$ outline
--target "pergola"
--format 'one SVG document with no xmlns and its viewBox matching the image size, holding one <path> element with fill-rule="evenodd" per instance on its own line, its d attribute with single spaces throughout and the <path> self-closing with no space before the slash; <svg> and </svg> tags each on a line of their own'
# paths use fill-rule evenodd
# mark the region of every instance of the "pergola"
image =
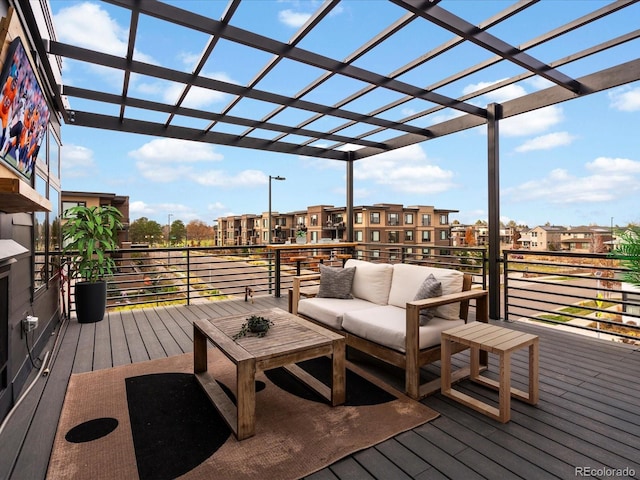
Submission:
<svg viewBox="0 0 640 480">
<path fill-rule="evenodd" d="M 320 54 L 304 48 L 306 37 L 323 35 L 339 41 L 350 33 L 330 29 L 330 14 L 342 6 L 340 0 L 326 0 L 287 42 L 238 27 L 235 22 L 242 0 L 230 0 L 220 20 L 181 8 L 181 2 L 165 3 L 149 0 L 105 0 L 110 4 L 131 12 L 127 54 L 119 56 L 59 42 L 54 39 L 38 41 L 40 59 L 52 55 L 121 71 L 123 79 L 120 92 L 102 92 L 85 85 L 61 85 L 52 95 L 67 124 L 203 142 L 341 161 L 345 163 L 347 178 L 347 215 L 353 219 L 353 171 L 354 161 L 486 124 L 488 130 L 487 155 L 490 317 L 499 318 L 499 122 L 504 119 L 640 80 L 640 60 L 636 55 L 621 54 L 619 49 L 635 45 L 638 52 L 640 30 L 620 31 L 615 18 L 640 18 L 637 0 L 605 2 L 583 2 L 593 9 L 573 14 L 575 2 L 523 0 L 504 3 L 505 9 L 482 21 L 466 19 L 455 13 L 459 2 L 443 0 L 392 0 L 372 3 L 390 13 L 387 27 L 371 32 L 371 37 L 343 58 L 334 47 L 335 55 Z M 197 31 L 207 40 L 200 57 L 192 72 L 146 63 L 136 56 L 136 44 L 150 25 L 172 32 L 178 27 Z M 230 45 L 259 52 L 266 61 L 245 65 L 254 72 L 251 80 L 242 85 L 204 75 L 206 64 L 218 60 L 218 52 Z M 133 74 L 181 84 L 183 94 L 172 104 L 131 96 L 130 84 Z M 535 78 L 547 81 L 538 90 L 499 104 L 479 104 L 482 95 Z M 319 73 L 294 95 L 278 93 L 270 81 L 285 61 L 288 69 L 306 78 L 311 69 Z M 190 91 L 197 88 L 226 93 L 232 100 L 217 112 L 207 111 L 184 106 Z M 403 48 L 409 38 L 423 47 L 417 57 L 394 70 L 374 59 L 381 48 Z M 456 83 L 479 74 L 499 80 L 481 89 L 456 98 L 447 94 Z M 515 45 L 497 35 L 503 25 L 522 25 L 522 30 L 544 32 Z M 258 119 L 236 113 L 247 101 L 271 104 L 269 112 Z M 570 20 L 547 30 L 530 19 L 542 13 L 548 18 L 565 17 Z M 359 87 L 349 90 L 332 89 L 333 95 L 323 97 L 317 93 L 346 77 Z M 461 71 L 451 71 L 444 58 L 475 58 Z M 36 25 L 28 0 L 19 1 L 27 23 Z M 159 121 L 141 120 L 138 111 L 152 112 Z M 94 107 L 84 110 L 71 108 L 73 101 Z M 364 112 L 358 106 L 364 101 L 377 106 Z M 414 114 L 402 116 L 400 106 L 410 106 Z M 480 1 L 475 8 L 479 16 L 487 9 Z M 46 66 L 52 86 L 57 83 L 50 67 Z M 348 239 L 353 240 L 353 224 L 348 224 Z M 589 45 L 575 39 L 595 38 Z M 428 85 L 414 79 L 432 79 Z M 118 113 L 103 113 L 109 109 Z"/>
</svg>

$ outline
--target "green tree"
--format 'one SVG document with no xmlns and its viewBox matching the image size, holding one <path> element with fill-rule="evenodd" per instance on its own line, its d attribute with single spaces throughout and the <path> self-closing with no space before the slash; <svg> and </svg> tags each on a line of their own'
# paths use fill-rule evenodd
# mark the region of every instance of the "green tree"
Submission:
<svg viewBox="0 0 640 480">
<path fill-rule="evenodd" d="M 185 240 L 187 231 L 186 227 L 182 220 L 179 219 L 172 222 L 170 232 L 171 241 L 170 243 L 175 245 L 181 243 Z"/>
<path fill-rule="evenodd" d="M 163 232 L 162 227 L 157 221 L 150 220 L 146 217 L 142 217 L 132 222 L 129 229 L 129 237 L 132 243 L 147 243 L 151 245 L 163 240 Z"/>
</svg>

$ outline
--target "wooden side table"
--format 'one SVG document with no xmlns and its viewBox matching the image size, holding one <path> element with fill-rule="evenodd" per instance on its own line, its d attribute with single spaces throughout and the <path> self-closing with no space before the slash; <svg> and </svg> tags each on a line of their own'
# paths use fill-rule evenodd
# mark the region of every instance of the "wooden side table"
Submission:
<svg viewBox="0 0 640 480">
<path fill-rule="evenodd" d="M 539 398 L 538 381 L 539 338 L 534 335 L 480 322 L 475 322 L 444 331 L 441 336 L 441 393 L 446 396 L 455 400 L 500 422 L 505 423 L 510 420 L 510 399 L 513 397 L 533 405 L 537 403 Z M 470 347 L 471 352 L 470 359 L 470 379 L 475 382 L 497 390 L 499 394 L 499 407 L 497 408 L 459 391 L 452 389 L 451 372 L 451 361 L 452 347 L 454 343 Z M 529 378 L 528 393 L 511 387 L 511 355 L 514 351 L 529 347 Z M 480 375 L 479 354 L 480 350 L 499 355 L 499 382 Z"/>
</svg>

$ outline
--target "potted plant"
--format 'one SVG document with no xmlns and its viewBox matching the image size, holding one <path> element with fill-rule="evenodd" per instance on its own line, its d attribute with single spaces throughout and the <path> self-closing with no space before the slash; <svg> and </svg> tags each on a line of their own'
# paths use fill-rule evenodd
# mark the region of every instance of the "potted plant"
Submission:
<svg viewBox="0 0 640 480">
<path fill-rule="evenodd" d="M 66 222 L 63 227 L 63 252 L 70 256 L 71 265 L 70 270 L 70 277 L 78 280 L 75 285 L 75 300 L 78 322 L 83 323 L 99 322 L 103 319 L 106 308 L 106 300 L 107 286 L 105 277 L 112 275 L 115 270 L 115 262 L 107 252 L 117 248 L 117 230 L 122 228 L 121 218 L 122 214 L 114 207 L 110 206 L 98 207 L 76 206 L 65 211 Z"/>
<path fill-rule="evenodd" d="M 630 227 L 623 231 L 617 234 L 618 241 L 611 253 L 612 256 L 620 261 L 620 265 L 628 269 L 621 274 L 622 283 L 621 288 L 623 301 L 627 301 L 631 297 L 640 298 L 640 227 Z M 623 307 L 623 313 L 622 317 L 623 323 L 633 322 L 637 324 L 638 318 L 624 315 L 628 311 L 632 311 L 637 312 L 636 307 L 625 305 Z"/>
<path fill-rule="evenodd" d="M 299 244 L 304 244 L 306 243 L 306 239 L 307 227 L 303 224 L 299 224 L 297 225 L 296 236 L 296 243 Z"/>
<path fill-rule="evenodd" d="M 636 286 L 640 286 L 640 227 L 631 227 L 626 230 L 618 234 L 619 241 L 612 252 L 613 256 L 620 260 L 621 265 L 628 269 L 623 274 L 624 281 Z"/>
<path fill-rule="evenodd" d="M 271 320 L 265 317 L 256 315 L 250 315 L 242 325 L 238 333 L 232 337 L 236 340 L 247 335 L 249 333 L 253 333 L 260 337 L 264 337 L 267 333 L 269 329 L 273 324 Z"/>
</svg>

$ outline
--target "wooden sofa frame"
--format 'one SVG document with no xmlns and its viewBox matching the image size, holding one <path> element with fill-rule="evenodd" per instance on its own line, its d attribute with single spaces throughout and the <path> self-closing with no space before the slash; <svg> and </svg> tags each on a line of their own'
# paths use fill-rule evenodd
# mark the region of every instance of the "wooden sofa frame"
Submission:
<svg viewBox="0 0 640 480">
<path fill-rule="evenodd" d="M 309 298 L 315 296 L 317 288 L 303 286 L 303 282 L 319 280 L 320 274 L 311 274 L 293 277 L 293 287 L 289 291 L 289 311 L 316 324 L 345 336 L 346 345 L 404 370 L 405 374 L 405 393 L 416 401 L 440 390 L 440 378 L 421 384 L 421 367 L 441 360 L 441 349 L 440 345 L 419 349 L 419 323 L 421 310 L 451 303 L 460 302 L 460 318 L 467 322 L 470 300 L 475 299 L 476 321 L 488 323 L 488 290 L 471 289 L 472 277 L 468 274 L 464 275 L 463 290 L 458 293 L 423 300 L 408 302 L 406 308 L 406 344 L 404 353 L 368 340 L 346 331 L 335 329 L 304 315 L 298 313 L 298 303 L 301 296 Z M 456 370 L 452 375 L 452 381 L 459 381 L 469 375 L 469 367 Z M 480 368 L 487 369 L 487 352 L 480 351 Z M 459 345 L 451 353 L 455 353 L 468 349 Z"/>
</svg>

